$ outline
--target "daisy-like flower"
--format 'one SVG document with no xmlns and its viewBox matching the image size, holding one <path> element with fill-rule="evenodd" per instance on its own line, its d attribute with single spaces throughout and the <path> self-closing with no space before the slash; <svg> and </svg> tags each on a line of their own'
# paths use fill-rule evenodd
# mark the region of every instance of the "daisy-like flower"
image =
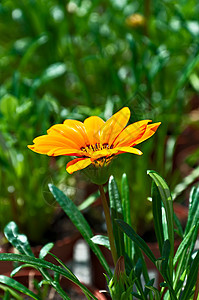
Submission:
<svg viewBox="0 0 199 300">
<path fill-rule="evenodd" d="M 100 117 L 92 116 L 88 118 L 83 122 L 69 119 L 65 120 L 63 124 L 57 124 L 53 126 L 47 131 L 47 135 L 43 135 L 38 137 L 33 140 L 34 145 L 30 145 L 27 147 L 36 152 L 42 154 L 46 154 L 50 156 L 55 156 L 64 155 L 77 157 L 68 163 L 66 169 L 70 174 L 81 169 L 90 170 L 94 170 L 96 176 L 96 170 L 99 174 L 106 167 L 110 165 L 110 163 L 114 157 L 122 153 L 128 152 L 133 154 L 142 155 L 141 151 L 134 147 L 138 144 L 151 137 L 156 131 L 161 122 L 148 125 L 152 120 L 144 120 L 136 122 L 126 127 L 130 117 L 130 111 L 128 107 L 124 107 L 105 122 Z M 98 177 L 102 178 L 101 173 Z M 97 179 L 93 181 L 102 181 Z M 90 176 L 94 179 L 93 175 Z"/>
</svg>

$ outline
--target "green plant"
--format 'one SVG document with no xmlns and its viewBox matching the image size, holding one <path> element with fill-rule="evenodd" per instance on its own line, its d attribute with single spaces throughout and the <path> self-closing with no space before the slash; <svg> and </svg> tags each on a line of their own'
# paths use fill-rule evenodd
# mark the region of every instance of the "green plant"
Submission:
<svg viewBox="0 0 199 300">
<path fill-rule="evenodd" d="M 9 94 L 5 94 L 0 101 L 0 145 L 0 162 L 2 166 L 0 172 L 0 187 L 1 191 L 0 200 L 1 203 L 0 208 L 0 228 L 3 228 L 10 220 L 14 220 L 25 233 L 28 234 L 32 242 L 41 242 L 41 238 L 51 222 L 53 214 L 56 208 L 53 204 L 54 201 L 48 192 L 47 184 L 51 181 L 56 182 L 61 179 L 61 171 L 58 176 L 59 165 L 53 161 L 49 161 L 45 156 L 38 160 L 34 159 L 27 150 L 27 144 L 30 137 L 34 137 L 35 133 L 38 129 L 43 130 L 49 123 L 52 117 L 56 119 L 59 107 L 55 100 L 47 95 L 37 103 L 29 99 L 17 98 Z"/>
<path fill-rule="evenodd" d="M 199 252 L 193 248 L 196 242 L 199 223 L 199 188 L 193 188 L 190 197 L 189 214 L 185 230 L 183 231 L 179 221 L 173 211 L 173 203 L 170 191 L 165 181 L 155 171 L 148 171 L 148 175 L 153 179 L 152 188 L 152 198 L 154 222 L 157 240 L 159 245 L 161 257 L 156 258 L 146 244 L 131 227 L 128 213 L 129 199 L 128 192 L 129 188 L 126 175 L 124 174 L 122 180 L 122 198 L 120 198 L 116 182 L 112 176 L 109 181 L 109 187 L 110 207 L 112 219 L 112 224 L 114 232 L 114 238 L 117 260 L 115 271 L 112 273 L 104 257 L 96 244 L 104 245 L 110 249 L 109 239 L 107 237 L 97 236 L 93 237 L 92 232 L 82 214 L 71 200 L 61 191 L 52 184 L 49 187 L 52 193 L 65 212 L 71 219 L 96 255 L 105 269 L 108 286 L 112 299 L 130 299 L 134 296 L 138 299 L 177 299 L 185 300 L 192 299 L 197 299 L 198 283 L 197 279 L 199 260 Z M 17 249 L 22 254 L 0 254 L 0 260 L 18 261 L 22 264 L 12 271 L 12 276 L 25 267 L 30 266 L 39 270 L 44 278 L 40 284 L 52 285 L 63 299 L 69 299 L 59 284 L 59 276 L 62 275 L 81 287 L 88 299 L 96 299 L 78 280 L 70 270 L 57 258 L 53 255 L 60 264 L 60 266 L 56 266 L 44 260 L 53 245 L 49 244 L 43 247 L 38 258 L 34 257 L 27 239 L 24 235 L 19 234 L 16 223 L 12 222 L 5 227 L 5 234 L 8 239 Z M 154 279 L 149 278 L 148 272 L 142 252 L 151 260 L 163 277 L 163 281 L 160 289 L 154 288 Z M 0 283 L 11 288 L 11 293 L 14 293 L 13 289 L 29 295 L 32 299 L 40 299 L 38 296 L 11 278 L 0 275 Z M 175 254 L 174 253 L 174 228 L 178 232 L 182 240 Z M 141 275 L 144 279 L 144 287 L 141 282 Z M 51 277 L 49 270 L 54 273 L 54 277 Z M 132 291 L 134 286 L 137 291 Z"/>
</svg>

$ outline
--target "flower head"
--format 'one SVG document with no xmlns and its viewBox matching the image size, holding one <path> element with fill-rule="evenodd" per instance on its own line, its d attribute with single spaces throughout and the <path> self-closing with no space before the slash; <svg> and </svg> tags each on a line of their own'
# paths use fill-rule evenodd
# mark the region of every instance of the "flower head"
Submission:
<svg viewBox="0 0 199 300">
<path fill-rule="evenodd" d="M 50 156 L 55 156 L 64 155 L 77 157 L 68 163 L 66 169 L 70 174 L 79 170 L 84 169 L 90 165 L 95 167 L 95 169 L 100 169 L 103 167 L 108 166 L 114 157 L 119 154 L 127 152 L 139 155 L 143 152 L 133 147 L 136 145 L 147 139 L 153 135 L 161 122 L 148 125 L 152 120 L 143 120 L 132 124 L 126 127 L 130 117 L 130 111 L 128 107 L 124 107 L 105 122 L 100 118 L 96 116 L 92 116 L 88 118 L 83 122 L 69 119 L 65 120 L 63 124 L 57 124 L 53 126 L 47 131 L 47 135 L 43 135 L 33 139 L 34 145 L 29 145 L 28 147 L 35 152 L 42 154 L 46 154 Z"/>
</svg>

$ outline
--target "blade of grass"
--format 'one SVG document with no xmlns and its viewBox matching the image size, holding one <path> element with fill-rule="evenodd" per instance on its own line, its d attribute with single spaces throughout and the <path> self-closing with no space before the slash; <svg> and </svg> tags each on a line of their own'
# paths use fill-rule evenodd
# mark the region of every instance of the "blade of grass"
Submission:
<svg viewBox="0 0 199 300">
<path fill-rule="evenodd" d="M 109 180 L 108 188 L 110 201 L 111 216 L 113 228 L 113 232 L 116 246 L 118 258 L 124 254 L 124 237 L 123 233 L 116 223 L 115 220 L 118 219 L 123 219 L 123 213 L 120 196 L 119 193 L 116 182 L 113 176 L 111 176 Z"/>
<path fill-rule="evenodd" d="M 122 198 L 123 214 L 124 220 L 127 224 L 131 225 L 131 218 L 130 211 L 131 213 L 130 206 L 129 190 L 128 179 L 127 181 L 127 176 L 128 175 L 124 174 L 122 176 L 122 183 L 121 190 Z M 125 247 L 126 252 L 129 257 L 132 257 L 132 242 L 130 238 L 125 235 L 124 237 Z"/>
<path fill-rule="evenodd" d="M 65 212 L 82 235 L 86 242 L 87 242 L 91 249 L 96 255 L 107 273 L 111 278 L 112 274 L 112 273 L 109 266 L 101 252 L 98 246 L 94 244 L 91 240 L 91 237 L 93 237 L 93 234 L 91 229 L 89 225 L 82 214 L 71 200 L 61 191 L 53 185 L 49 183 L 49 188 L 51 192 L 64 211 Z"/>
</svg>

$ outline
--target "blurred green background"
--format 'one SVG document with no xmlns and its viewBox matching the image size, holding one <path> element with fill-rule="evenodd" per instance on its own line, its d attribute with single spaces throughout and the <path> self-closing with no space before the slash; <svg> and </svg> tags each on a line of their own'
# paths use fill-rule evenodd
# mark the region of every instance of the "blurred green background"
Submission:
<svg viewBox="0 0 199 300">
<path fill-rule="evenodd" d="M 62 122 L 67 118 L 82 120 L 91 115 L 97 115 L 105 119 L 124 106 L 128 106 L 132 113 L 130 122 L 148 118 L 162 123 L 155 136 L 138 147 L 144 152 L 142 158 L 125 153 L 117 159 L 115 174 L 118 181 L 123 172 L 127 173 L 131 188 L 132 220 L 135 227 L 145 229 L 151 217 L 150 203 L 147 199 L 150 194 L 150 182 L 146 174 L 146 169 L 154 169 L 165 178 L 179 200 L 185 200 L 187 195 L 182 193 L 188 185 L 193 183 L 199 176 L 198 162 L 199 152 L 199 27 L 199 4 L 198 0 L 162 1 L 147 1 L 113 0 L 105 1 L 77 0 L 69 1 L 47 0 L 2 0 L 0 4 L 0 161 L 0 231 L 10 220 L 14 220 L 32 241 L 40 242 L 44 233 L 51 223 L 56 209 L 47 187 L 49 182 L 66 187 L 75 187 L 78 174 L 70 177 L 64 169 L 69 158 L 65 157 L 55 159 L 36 154 L 27 149 L 27 145 L 32 143 L 33 138 L 46 132 L 51 125 Z"/>
</svg>

